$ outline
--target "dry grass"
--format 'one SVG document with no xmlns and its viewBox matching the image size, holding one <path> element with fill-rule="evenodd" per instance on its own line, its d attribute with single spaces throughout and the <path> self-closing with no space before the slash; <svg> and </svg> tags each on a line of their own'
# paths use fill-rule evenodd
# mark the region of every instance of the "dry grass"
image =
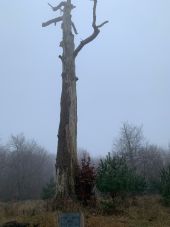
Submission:
<svg viewBox="0 0 170 227">
<path fill-rule="evenodd" d="M 163 207 L 160 202 L 159 197 L 155 196 L 147 196 L 143 197 L 139 197 L 136 201 L 129 201 L 130 206 L 128 208 L 124 208 L 124 213 L 119 215 L 103 216 L 92 210 L 81 208 L 78 204 L 74 205 L 71 202 L 68 207 L 65 207 L 64 211 L 83 211 L 85 218 L 85 226 L 88 227 L 170 227 L 170 208 Z M 0 203 L 0 224 L 5 222 L 10 221 L 16 220 L 20 222 L 28 222 L 34 224 L 39 223 L 41 227 L 57 227 L 57 220 L 58 212 L 47 211 L 49 206 L 46 202 L 40 201 L 25 201 L 27 202 L 11 203 Z"/>
</svg>

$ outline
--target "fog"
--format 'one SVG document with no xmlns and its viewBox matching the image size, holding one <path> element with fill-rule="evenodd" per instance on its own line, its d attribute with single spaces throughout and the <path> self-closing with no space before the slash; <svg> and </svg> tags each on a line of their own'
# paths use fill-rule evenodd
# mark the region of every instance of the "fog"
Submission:
<svg viewBox="0 0 170 227">
<path fill-rule="evenodd" d="M 169 122 L 170 110 L 169 100 L 170 96 L 170 66 L 169 62 L 170 44 L 170 16 L 169 12 L 170 2 L 166 0 L 143 0 L 137 1 L 133 0 L 105 1 L 100 0 L 97 11 L 98 23 L 109 20 L 109 24 L 105 25 L 97 39 L 83 49 L 77 59 L 76 65 L 78 81 L 77 85 L 78 93 L 78 146 L 87 149 L 92 155 L 99 154 L 105 154 L 111 150 L 114 138 L 118 135 L 121 124 L 125 121 L 138 125 L 143 125 L 144 134 L 150 142 L 166 147 L 170 141 L 170 126 Z M 42 22 L 53 18 L 57 15 L 50 8 L 45 0 L 27 1 L 20 0 L 12 1 L 0 1 L 0 26 L 1 30 L 0 55 L 0 101 L 1 105 L 0 124 L 0 140 L 5 143 L 11 134 L 17 134 L 22 132 L 29 138 L 33 138 L 51 152 L 56 152 L 60 107 L 61 79 L 61 63 L 58 57 L 62 50 L 58 47 L 61 40 L 61 32 L 60 25 L 41 28 Z M 91 33 L 92 11 L 92 2 L 87 0 L 79 1 L 72 1 L 77 6 L 72 15 L 79 34 L 75 38 L 76 45 L 83 39 Z M 54 6 L 59 1 L 50 1 Z"/>
</svg>

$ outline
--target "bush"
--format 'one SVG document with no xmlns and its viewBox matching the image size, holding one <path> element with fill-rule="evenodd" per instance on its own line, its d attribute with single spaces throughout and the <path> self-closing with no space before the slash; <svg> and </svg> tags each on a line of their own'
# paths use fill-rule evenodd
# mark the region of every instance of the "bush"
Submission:
<svg viewBox="0 0 170 227">
<path fill-rule="evenodd" d="M 163 199 L 164 204 L 168 206 L 170 206 L 170 164 L 167 168 L 163 168 L 161 171 L 161 175 L 160 188 L 160 192 Z"/>
<path fill-rule="evenodd" d="M 91 160 L 89 155 L 84 154 L 84 155 L 81 161 L 81 167 L 80 165 L 77 169 L 77 172 L 75 188 L 76 194 L 78 199 L 83 202 L 84 205 L 87 205 L 89 200 L 95 200 L 94 190 L 95 180 L 95 170 L 93 165 L 91 165 Z"/>
<path fill-rule="evenodd" d="M 53 178 L 51 178 L 49 184 L 48 182 L 44 188 L 43 187 L 42 196 L 43 201 L 44 200 L 48 199 L 52 199 L 55 195 L 56 189 L 56 184 Z"/>
<path fill-rule="evenodd" d="M 136 193 L 143 191 L 145 187 L 145 183 L 144 179 L 136 174 L 134 170 L 128 168 L 127 164 L 124 158 L 119 156 L 115 156 L 111 157 L 109 153 L 104 161 L 102 159 L 98 167 L 96 185 L 99 190 L 104 193 L 109 193 L 114 201 L 115 197 L 120 196 L 123 200 L 127 195 L 129 193 Z"/>
</svg>

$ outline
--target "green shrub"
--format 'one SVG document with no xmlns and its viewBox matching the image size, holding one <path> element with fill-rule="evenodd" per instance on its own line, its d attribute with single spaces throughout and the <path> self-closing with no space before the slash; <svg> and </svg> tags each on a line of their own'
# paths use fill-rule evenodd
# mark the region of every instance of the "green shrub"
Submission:
<svg viewBox="0 0 170 227">
<path fill-rule="evenodd" d="M 105 159 L 100 162 L 97 172 L 97 176 L 96 185 L 99 190 L 104 193 L 109 193 L 113 200 L 114 200 L 115 197 L 119 196 L 123 199 L 126 198 L 127 194 L 139 193 L 139 192 L 143 191 L 145 187 L 145 183 L 144 179 L 136 174 L 134 170 L 128 168 L 126 161 L 123 157 L 117 156 L 113 156 L 112 158 L 110 154 L 108 154 Z"/>
</svg>

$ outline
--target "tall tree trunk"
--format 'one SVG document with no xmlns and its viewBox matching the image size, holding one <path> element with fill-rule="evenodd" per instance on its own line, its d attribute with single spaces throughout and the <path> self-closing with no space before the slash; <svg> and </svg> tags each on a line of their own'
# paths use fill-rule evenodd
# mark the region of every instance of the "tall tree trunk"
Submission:
<svg viewBox="0 0 170 227">
<path fill-rule="evenodd" d="M 72 8 L 71 3 L 68 2 L 64 7 L 62 28 L 63 32 L 63 41 L 60 43 L 63 48 L 62 63 L 62 84 L 61 105 L 60 122 L 58 136 L 58 146 L 56 163 L 57 191 L 57 196 L 63 197 L 74 196 L 74 183 L 75 169 L 77 165 L 77 105 L 76 82 L 75 68 L 74 47 L 74 36 L 72 33 L 71 10 Z"/>
<path fill-rule="evenodd" d="M 52 9 L 54 11 L 61 10 L 63 13 L 63 15 L 54 19 L 48 21 L 42 24 L 43 28 L 47 26 L 54 23 L 55 25 L 62 20 L 63 39 L 60 45 L 63 49 L 63 55 L 58 57 L 62 60 L 62 84 L 61 105 L 60 122 L 58 134 L 58 145 L 56 163 L 56 197 L 62 198 L 66 198 L 70 197 L 74 198 L 75 194 L 75 173 L 77 165 L 77 104 L 76 83 L 77 79 L 75 71 L 75 59 L 80 51 L 84 46 L 92 41 L 97 37 L 100 32 L 100 28 L 108 22 L 108 20 L 97 26 L 96 23 L 96 14 L 97 0 L 93 0 L 94 3 L 93 8 L 93 23 L 92 21 L 93 32 L 90 36 L 80 42 L 80 43 L 75 50 L 73 30 L 76 35 L 77 31 L 75 26 L 71 19 L 71 10 L 76 7 L 72 5 L 71 0 L 66 1 L 62 1 L 58 6 L 54 7 L 52 5 L 48 4 Z"/>
</svg>

